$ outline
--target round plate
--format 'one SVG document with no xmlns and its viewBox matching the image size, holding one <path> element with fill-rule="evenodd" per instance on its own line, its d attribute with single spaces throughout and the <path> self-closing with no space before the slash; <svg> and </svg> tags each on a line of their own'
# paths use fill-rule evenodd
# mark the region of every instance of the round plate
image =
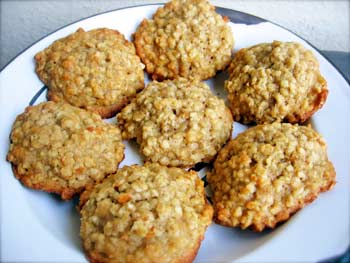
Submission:
<svg viewBox="0 0 350 263">
<path fill-rule="evenodd" d="M 349 210 L 350 190 L 349 169 L 350 159 L 349 130 L 350 87 L 340 73 L 314 48 L 305 41 L 282 27 L 253 16 L 239 12 L 218 7 L 218 12 L 229 17 L 235 40 L 234 51 L 254 44 L 276 40 L 298 42 L 313 51 L 320 63 L 320 70 L 327 80 L 330 92 L 327 101 L 323 108 L 312 117 L 312 125 L 328 141 L 328 154 L 335 166 L 337 174 L 337 185 L 329 192 L 321 194 L 319 198 L 292 217 L 289 221 L 273 230 L 257 233 L 219 226 L 213 223 L 209 228 L 196 259 L 199 262 L 226 262 L 239 261 L 244 262 L 319 261 L 342 253 L 349 245 Z M 1 216 L 1 261 L 6 262 L 40 262 L 86 262 L 81 246 L 79 235 L 79 217 L 75 208 L 77 198 L 69 202 L 64 202 L 54 195 L 31 190 L 23 186 L 14 177 L 9 163 L 5 161 L 9 145 L 9 136 L 13 122 L 18 114 L 22 113 L 31 101 L 36 104 L 45 100 L 45 92 L 39 93 L 44 85 L 35 74 L 34 55 L 49 45 L 54 41 L 75 31 L 80 27 L 86 30 L 101 27 L 117 29 L 130 39 L 131 35 L 144 17 L 150 17 L 160 5 L 147 5 L 134 7 L 108 12 L 79 21 L 58 30 L 39 41 L 26 50 L 3 69 L 0 75 L 0 113 L 1 127 L 0 132 Z M 126 142 L 126 157 L 121 166 L 136 163 L 142 163 L 142 158 L 138 153 L 135 143 Z M 221 72 L 214 78 L 207 81 L 215 94 L 224 98 L 225 94 L 223 87 L 226 74 Z M 245 126 L 235 123 L 233 137 L 247 128 Z M 200 174 L 205 174 L 203 169 Z"/>
</svg>

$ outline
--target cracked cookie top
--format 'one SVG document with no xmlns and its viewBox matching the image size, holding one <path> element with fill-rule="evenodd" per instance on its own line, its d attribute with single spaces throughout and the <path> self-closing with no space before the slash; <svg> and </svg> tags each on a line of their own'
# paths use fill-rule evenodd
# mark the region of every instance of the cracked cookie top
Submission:
<svg viewBox="0 0 350 263">
<path fill-rule="evenodd" d="M 197 162 L 208 162 L 212 160 L 220 149 L 230 137 L 233 123 L 231 114 L 229 110 L 225 105 L 224 101 L 213 95 L 208 86 L 203 82 L 196 80 L 177 79 L 160 82 L 153 81 L 128 105 L 117 115 L 118 123 L 122 131 L 122 135 L 124 139 L 131 139 L 135 138 L 141 147 L 141 151 L 148 161 L 157 162 L 163 165 L 171 166 L 190 167 L 194 166 Z"/>
<path fill-rule="evenodd" d="M 144 19 L 137 29 L 134 35 L 134 41 L 137 52 L 146 66 L 146 70 L 154 80 L 173 79 L 179 77 L 189 78 L 190 77 L 196 77 L 203 80 L 214 76 L 218 70 L 222 70 L 230 63 L 234 42 L 231 29 L 227 24 L 227 19 L 215 12 L 215 7 L 205 0 L 173 0 L 158 9 L 151 19 Z"/>
<path fill-rule="evenodd" d="M 116 171 L 119 164 L 124 157 L 124 146 L 121 140 L 121 134 L 118 127 L 104 122 L 99 115 L 72 106 L 66 103 L 45 102 L 35 106 L 27 107 L 25 111 L 17 117 L 12 129 L 10 147 L 7 158 L 13 165 L 15 176 L 28 187 L 55 193 L 61 195 L 62 199 L 70 199 L 75 193 L 79 193 L 84 189 L 104 179 L 107 175 Z"/>
<path fill-rule="evenodd" d="M 144 74 L 143 70 L 144 66 L 136 54 L 134 45 L 130 42 L 126 40 L 122 34 L 115 30 L 104 28 L 100 28 L 85 32 L 82 28 L 64 38 L 57 40 L 47 48 L 35 55 L 36 65 L 36 71 L 41 80 L 48 86 L 48 99 L 55 101 L 64 101 L 73 105 L 79 107 L 98 113 L 104 118 L 113 116 L 134 97 L 136 93 L 144 87 Z"/>
<path fill-rule="evenodd" d="M 335 171 L 332 163 L 328 160 L 325 141 L 312 128 L 289 124 L 274 123 L 261 125 L 248 129 L 229 142 L 219 153 L 214 165 L 214 169 L 207 174 L 207 179 L 214 193 L 213 198 L 215 214 L 215 219 L 218 223 L 229 226 L 245 228 L 250 227 L 260 232 L 266 227 L 273 228 L 279 222 L 287 220 L 291 215 L 315 199 L 319 193 L 330 189 L 335 183 Z"/>
<path fill-rule="evenodd" d="M 327 83 L 320 73 L 318 61 L 311 51 L 306 49 L 300 43 L 274 41 L 274 42 L 260 44 L 239 50 L 233 59 L 228 69 L 229 74 L 229 78 L 225 83 L 225 88 L 227 91 L 232 113 L 235 121 L 246 123 L 254 122 L 259 124 L 266 123 L 279 122 L 302 123 L 312 116 L 325 102 L 328 94 Z"/>
<path fill-rule="evenodd" d="M 123 167 L 94 188 L 84 194 L 81 200 L 81 234 L 84 248 L 90 261 L 97 262 L 192 262 L 196 254 L 207 227 L 211 222 L 213 212 L 205 197 L 203 183 L 195 171 L 188 171 L 178 168 L 170 168 L 156 164 L 148 163 L 143 166 L 136 165 Z"/>
</svg>

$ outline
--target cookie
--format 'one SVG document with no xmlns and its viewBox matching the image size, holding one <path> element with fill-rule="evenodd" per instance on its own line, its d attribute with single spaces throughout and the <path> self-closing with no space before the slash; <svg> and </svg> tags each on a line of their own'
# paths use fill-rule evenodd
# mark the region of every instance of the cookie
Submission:
<svg viewBox="0 0 350 263">
<path fill-rule="evenodd" d="M 141 147 L 141 151 L 145 157 L 147 161 L 156 162 L 168 166 L 191 167 L 200 162 L 209 162 L 214 158 L 218 151 L 226 142 L 230 138 L 233 122 L 231 114 L 229 110 L 225 105 L 224 101 L 213 95 L 207 85 L 201 81 L 195 80 L 178 79 L 176 80 L 168 80 L 161 82 L 153 81 L 128 105 L 117 115 L 118 123 L 122 131 L 122 137 L 129 140 L 135 138 Z"/>
<path fill-rule="evenodd" d="M 137 29 L 134 35 L 134 41 L 137 53 L 141 58 L 142 62 L 146 65 L 146 70 L 151 76 L 155 80 L 173 79 L 179 77 L 189 78 L 194 77 L 204 80 L 213 77 L 217 71 L 225 69 L 230 61 L 234 42 L 231 28 L 227 25 L 228 19 L 216 13 L 215 7 L 204 0 L 173 0 L 157 10 L 151 19 L 144 19 Z"/>
<path fill-rule="evenodd" d="M 30 188 L 59 194 L 65 200 L 70 199 L 75 193 L 79 193 L 84 189 L 104 179 L 107 175 L 116 171 L 119 164 L 124 157 L 124 147 L 121 141 L 121 134 L 119 129 L 113 125 L 103 122 L 99 115 L 77 108 L 65 103 L 45 102 L 35 106 L 27 107 L 24 113 L 20 114 L 14 123 L 11 134 L 11 145 L 6 159 L 12 163 L 15 176 L 25 185 Z"/>
<path fill-rule="evenodd" d="M 225 88 L 228 93 L 228 99 L 230 103 L 234 120 L 244 123 L 249 123 L 254 122 L 259 124 L 266 123 L 279 122 L 302 123 L 311 117 L 316 111 L 322 107 L 326 100 L 328 94 L 327 83 L 319 71 L 319 64 L 316 58 L 311 51 L 306 49 L 300 44 L 292 42 L 283 42 L 275 41 L 271 43 L 265 43 L 242 49 L 235 55 L 229 67 L 229 79 L 225 83 Z"/>
<path fill-rule="evenodd" d="M 257 231 L 262 231 L 265 227 L 274 228 L 277 223 L 288 220 L 290 216 L 309 203 L 316 199 L 319 193 L 330 190 L 335 183 L 335 171 L 332 163 L 328 160 L 325 141 L 312 128 L 284 123 L 263 124 L 249 129 L 238 135 L 236 139 L 230 141 L 219 153 L 214 165 L 213 171 L 207 174 L 207 179 L 214 193 L 213 198 L 216 222 L 226 226 L 246 228 L 251 228 Z"/>
<path fill-rule="evenodd" d="M 212 208 L 206 201 L 203 183 L 199 178 L 196 172 L 183 170 L 179 168 L 169 168 L 155 164 L 146 164 L 142 166 L 125 166 L 88 192 L 82 200 L 81 221 L 81 227 L 80 231 L 84 249 L 90 262 L 191 262 L 195 258 L 206 229 L 211 222 L 213 212 Z"/>
<path fill-rule="evenodd" d="M 63 101 L 99 114 L 104 118 L 112 117 L 135 96 L 136 93 L 144 87 L 144 75 L 143 70 L 144 66 L 136 54 L 134 46 L 131 42 L 127 41 L 122 34 L 115 30 L 104 28 L 100 28 L 85 32 L 83 28 L 64 38 L 58 40 L 35 56 L 36 64 L 36 71 L 41 80 L 48 86 L 48 98 L 55 102 Z"/>
</svg>

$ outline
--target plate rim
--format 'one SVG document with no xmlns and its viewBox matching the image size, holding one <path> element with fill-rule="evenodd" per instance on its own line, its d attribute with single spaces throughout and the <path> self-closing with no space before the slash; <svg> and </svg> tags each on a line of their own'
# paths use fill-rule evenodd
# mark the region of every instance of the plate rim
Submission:
<svg viewBox="0 0 350 263">
<path fill-rule="evenodd" d="M 160 5 L 162 6 L 167 3 L 159 3 L 150 3 L 135 5 L 131 5 L 119 8 L 108 10 L 90 15 L 76 20 L 62 26 L 46 34 L 42 37 L 36 40 L 30 44 L 11 59 L 0 69 L 0 74 L 19 57 L 39 42 L 53 34 L 69 26 L 87 19 L 121 10 L 130 9 L 139 7 L 154 6 Z M 241 15 L 254 18 L 260 22 L 252 24 L 257 24 L 267 22 L 272 24 L 283 29 L 296 36 L 304 41 L 318 52 L 340 75 L 346 83 L 350 86 L 350 81 L 345 75 L 322 51 L 307 40 L 291 30 L 279 24 L 261 17 L 244 12 L 229 8 L 218 6 L 215 5 L 216 11 L 221 14 L 224 12 L 231 13 L 232 16 L 234 12 Z M 343 252 L 339 254 L 333 255 L 327 258 L 321 260 L 321 262 L 325 262 L 336 259 L 350 249 L 348 245 L 348 248 Z M 227 15 L 232 23 L 233 21 L 229 15 Z M 1 246 L 0 249 L 1 252 Z"/>
</svg>

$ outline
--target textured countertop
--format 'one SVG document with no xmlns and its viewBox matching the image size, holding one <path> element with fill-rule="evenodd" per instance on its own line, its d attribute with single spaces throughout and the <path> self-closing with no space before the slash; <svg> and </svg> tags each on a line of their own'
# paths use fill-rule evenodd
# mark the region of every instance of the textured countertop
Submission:
<svg viewBox="0 0 350 263">
<path fill-rule="evenodd" d="M 53 1 L 45 0 L 1 0 L 0 5 L 0 68 L 7 64 L 10 60 L 27 47 L 39 39 L 60 27 L 85 17 L 105 11 L 137 5 L 165 2 L 164 0 L 122 0 L 118 1 L 106 0 L 79 0 L 75 1 L 67 0 L 57 0 Z M 287 28 L 307 40 L 320 50 L 328 50 L 350 52 L 350 1 L 346 0 L 328 1 L 321 0 L 313 1 L 271 0 L 264 0 L 260 1 L 254 0 L 237 1 L 221 0 L 210 0 L 214 5 L 248 13 L 269 20 Z"/>
</svg>

